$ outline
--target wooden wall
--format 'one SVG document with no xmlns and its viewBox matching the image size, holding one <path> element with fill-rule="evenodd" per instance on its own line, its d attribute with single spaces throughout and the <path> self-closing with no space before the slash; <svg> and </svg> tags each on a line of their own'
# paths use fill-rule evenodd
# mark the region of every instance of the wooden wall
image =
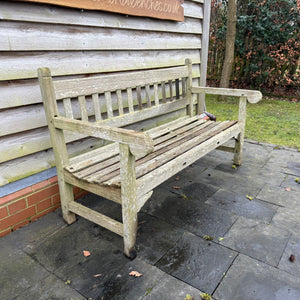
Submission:
<svg viewBox="0 0 300 300">
<path fill-rule="evenodd" d="M 39 89 L 37 79 L 37 67 L 50 67 L 54 76 L 63 76 L 68 75 L 85 76 L 85 74 L 122 71 L 129 70 L 158 68 L 183 64 L 186 58 L 191 58 L 193 63 L 193 77 L 199 79 L 201 74 L 200 84 L 205 84 L 210 4 L 210 0 L 186 0 L 183 5 L 185 18 L 185 22 L 179 22 L 123 15 L 98 11 L 84 11 L 79 9 L 65 8 L 56 6 L 8 1 L 0 1 L 0 165 L 0 186 L 42 171 L 54 166 L 54 161 Z M 70 152 L 76 152 L 88 147 L 93 147 L 96 142 L 95 138 L 82 141 L 72 142 L 70 146 Z"/>
</svg>

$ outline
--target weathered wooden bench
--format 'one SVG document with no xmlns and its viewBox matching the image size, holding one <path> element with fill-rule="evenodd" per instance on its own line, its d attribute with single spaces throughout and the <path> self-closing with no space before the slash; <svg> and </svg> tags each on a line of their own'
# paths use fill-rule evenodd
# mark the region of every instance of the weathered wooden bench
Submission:
<svg viewBox="0 0 300 300">
<path fill-rule="evenodd" d="M 64 220 L 69 224 L 73 223 L 77 214 L 122 236 L 124 240 L 124 254 L 132 258 L 136 257 L 135 245 L 137 226 L 137 214 L 146 201 L 150 198 L 154 188 L 194 162 L 210 151 L 221 146 L 223 150 L 234 152 L 234 164 L 240 165 L 243 145 L 247 100 L 253 104 L 261 99 L 261 93 L 257 91 L 196 87 L 192 86 L 192 65 L 188 58 L 183 66 L 154 70 L 129 72 L 103 76 L 58 80 L 52 80 L 49 68 L 39 68 L 38 75 L 49 129 L 55 156 Z M 203 103 L 198 103 L 195 94 L 202 94 L 198 99 L 203 99 L 203 94 L 216 94 L 239 97 L 239 120 L 219 122 L 201 119 L 199 115 Z M 73 186 L 76 186 L 116 202 L 122 206 L 122 224 L 73 200 Z M 71 158 L 69 158 L 63 131 L 73 131 L 81 137 L 90 136 L 114 142 Z M 134 123 L 137 129 L 139 123 L 145 120 L 151 120 L 164 115 L 169 122 L 154 127 L 144 132 L 123 128 Z M 220 145 L 235 137 L 235 147 L 230 148 Z M 177 115 L 181 116 L 170 121 L 170 113 L 173 117 Z"/>
</svg>

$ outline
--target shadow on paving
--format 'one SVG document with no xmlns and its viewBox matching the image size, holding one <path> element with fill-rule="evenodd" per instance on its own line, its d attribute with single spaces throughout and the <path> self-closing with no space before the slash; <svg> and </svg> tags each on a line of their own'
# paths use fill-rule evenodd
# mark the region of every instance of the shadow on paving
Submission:
<svg viewBox="0 0 300 300">
<path fill-rule="evenodd" d="M 215 299 L 246 300 L 300 299 L 300 185 L 295 180 L 299 175 L 300 153 L 291 149 L 277 149 L 270 145 L 246 142 L 243 166 L 233 169 L 231 157 L 228 153 L 214 151 L 170 179 L 155 190 L 152 196 L 138 214 L 139 224 L 136 245 L 138 257 L 132 262 L 122 254 L 123 242 L 121 237 L 82 218 L 70 226 L 63 223 L 60 209 L 14 232 L 0 240 L 1 281 L 0 299 L 131 299 L 155 299 L 185 300 L 189 294 L 194 299 L 201 299 L 201 294 L 208 293 Z M 78 201 L 121 222 L 121 211 L 119 205 L 89 193 Z M 128 275 L 132 270 L 143 274 L 139 278 Z M 90 256 L 84 256 L 83 251 L 89 251 Z M 295 256 L 295 261 L 290 261 L 291 254 Z"/>
</svg>

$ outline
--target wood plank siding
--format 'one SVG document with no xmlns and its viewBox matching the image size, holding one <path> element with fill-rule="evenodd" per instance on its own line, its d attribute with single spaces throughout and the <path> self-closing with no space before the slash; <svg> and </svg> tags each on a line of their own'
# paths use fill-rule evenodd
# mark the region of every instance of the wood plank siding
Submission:
<svg viewBox="0 0 300 300">
<path fill-rule="evenodd" d="M 142 17 L 129 16 L 101 11 L 89 11 L 52 5 L 9 1 L 0 1 L 0 153 L 0 186 L 53 167 L 54 160 L 37 78 L 37 67 L 51 67 L 53 77 L 59 78 L 92 76 L 106 73 L 125 72 L 142 69 L 156 69 L 184 64 L 186 57 L 192 60 L 193 80 L 205 85 L 206 69 L 200 69 L 201 65 L 206 66 L 207 55 L 210 0 L 186 0 L 183 5 L 185 18 L 184 22 L 180 22 Z M 93 138 L 77 141 L 71 133 L 66 135 L 69 146 L 70 153 L 78 153 L 89 147 L 100 147 L 104 142 Z M 98 106 L 98 113 L 94 111 L 92 96 L 87 102 L 86 118 L 94 115 L 96 119 L 101 117 L 102 107 Z M 147 101 L 156 101 L 160 89 L 157 85 L 151 90 L 147 88 Z M 112 95 L 110 113 L 115 109 L 114 104 L 124 96 L 121 91 L 116 95 Z M 78 109 L 72 112 L 75 118 L 81 113 L 79 104 Z M 130 96 L 128 110 L 133 109 L 132 99 Z M 69 104 L 66 98 L 61 104 L 61 108 Z M 155 121 L 163 123 L 163 115 Z M 151 93 L 156 95 L 154 100 L 149 99 Z M 140 126 L 150 128 L 148 122 Z M 133 99 L 137 99 L 137 95 L 133 93 Z M 207 32 L 203 34 L 204 27 Z"/>
</svg>

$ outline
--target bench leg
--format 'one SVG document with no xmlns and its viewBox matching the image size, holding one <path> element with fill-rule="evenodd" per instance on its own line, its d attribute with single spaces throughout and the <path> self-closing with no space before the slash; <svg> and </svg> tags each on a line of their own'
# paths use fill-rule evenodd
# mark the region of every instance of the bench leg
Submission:
<svg viewBox="0 0 300 300">
<path fill-rule="evenodd" d="M 137 213 L 133 208 L 129 199 L 125 200 L 126 196 L 122 200 L 122 206 L 123 228 L 124 250 L 124 254 L 131 259 L 135 258 L 137 254 L 135 247 L 137 228 Z"/>
<path fill-rule="evenodd" d="M 123 229 L 124 250 L 124 254 L 129 258 L 134 259 L 137 254 L 135 249 L 135 245 L 137 229 L 137 214 L 138 210 L 137 201 L 136 175 L 135 172 L 135 157 L 131 153 L 128 145 L 124 144 L 120 144 L 120 163 L 121 185 L 122 207 Z"/>
<path fill-rule="evenodd" d="M 240 166 L 242 162 L 242 155 L 244 140 L 244 133 L 240 133 L 237 138 L 235 142 L 234 156 L 233 163 L 235 165 Z"/>
<path fill-rule="evenodd" d="M 241 126 L 241 131 L 238 136 L 235 143 L 234 156 L 233 163 L 238 166 L 241 165 L 242 155 L 243 148 L 244 142 L 245 127 L 246 121 L 246 109 L 247 99 L 245 96 L 241 96 L 239 100 L 239 116 L 238 120 Z"/>
<path fill-rule="evenodd" d="M 63 216 L 63 218 L 67 224 L 71 224 L 75 222 L 76 220 L 76 215 L 68 210 L 68 203 L 72 201 L 74 201 L 73 188 L 73 186 L 67 183 L 63 182 L 59 182 L 60 195 L 61 199 L 61 204 Z"/>
</svg>

